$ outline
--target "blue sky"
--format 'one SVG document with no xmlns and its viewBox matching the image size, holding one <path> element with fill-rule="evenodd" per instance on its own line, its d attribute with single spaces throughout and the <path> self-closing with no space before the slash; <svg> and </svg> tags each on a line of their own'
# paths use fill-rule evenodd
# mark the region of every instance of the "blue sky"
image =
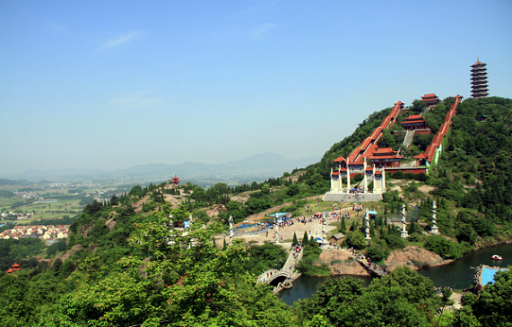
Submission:
<svg viewBox="0 0 512 327">
<path fill-rule="evenodd" d="M 109 170 L 151 163 L 173 164 L 188 161 L 219 163 L 271 151 L 291 159 L 322 156 L 332 145 L 352 133 L 360 122 L 373 112 L 389 107 L 399 100 L 407 104 L 427 93 L 436 93 L 441 99 L 455 94 L 470 97 L 470 66 L 478 57 L 487 64 L 490 95 L 512 97 L 512 1 L 146 1 L 4 1 L 0 3 L 0 173 L 17 173 L 26 169 L 97 168 Z"/>
</svg>

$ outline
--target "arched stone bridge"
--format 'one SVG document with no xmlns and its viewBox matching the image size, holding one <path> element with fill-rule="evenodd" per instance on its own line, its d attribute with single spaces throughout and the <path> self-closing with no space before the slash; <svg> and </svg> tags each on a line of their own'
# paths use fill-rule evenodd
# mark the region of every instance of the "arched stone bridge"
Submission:
<svg viewBox="0 0 512 327">
<path fill-rule="evenodd" d="M 274 286 L 274 292 L 278 292 L 285 288 L 291 287 L 293 281 L 301 275 L 297 272 L 295 272 L 296 263 L 300 261 L 302 257 L 303 253 L 302 247 L 300 251 L 295 259 L 293 252 L 291 252 L 285 264 L 281 270 L 270 270 L 266 271 L 259 276 L 258 282 L 263 283 L 269 284 Z"/>
</svg>

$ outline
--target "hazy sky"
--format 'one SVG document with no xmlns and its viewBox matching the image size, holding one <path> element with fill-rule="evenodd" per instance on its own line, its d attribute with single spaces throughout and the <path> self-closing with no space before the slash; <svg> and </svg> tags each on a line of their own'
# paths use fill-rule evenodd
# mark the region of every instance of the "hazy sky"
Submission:
<svg viewBox="0 0 512 327">
<path fill-rule="evenodd" d="M 321 157 L 331 146 L 353 132 L 357 125 L 371 113 L 391 106 L 399 100 L 407 104 L 427 93 L 436 93 L 441 99 L 458 94 L 470 97 L 470 67 L 478 57 L 487 64 L 490 95 L 512 97 L 512 1 L 414 1 L 242 1 L 44 1 L 2 0 L 0 6 L 0 173 L 17 173 L 26 169 L 83 168 L 100 168 L 108 170 L 150 163 L 180 163 L 184 161 L 219 163 L 271 151 L 289 158 Z"/>
</svg>

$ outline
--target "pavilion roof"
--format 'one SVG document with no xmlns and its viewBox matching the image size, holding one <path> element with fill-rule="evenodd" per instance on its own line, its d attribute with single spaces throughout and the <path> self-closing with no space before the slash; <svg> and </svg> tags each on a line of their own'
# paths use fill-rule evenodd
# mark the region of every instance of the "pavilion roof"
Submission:
<svg viewBox="0 0 512 327">
<path fill-rule="evenodd" d="M 428 101 L 439 100 L 438 96 L 437 96 L 433 93 L 431 94 L 426 94 L 423 96 L 422 97 L 422 101 Z"/>
<path fill-rule="evenodd" d="M 477 61 L 475 64 L 471 65 L 471 67 L 480 66 L 486 66 L 486 64 L 481 62 L 478 60 Z"/>
<path fill-rule="evenodd" d="M 427 159 L 427 155 L 426 157 L 425 153 L 421 152 L 423 153 L 421 153 L 418 155 L 414 156 L 414 158 L 419 159 Z"/>
<path fill-rule="evenodd" d="M 397 151 L 395 151 L 391 148 L 393 147 L 387 147 L 385 148 L 377 148 L 374 152 L 373 154 L 386 154 L 391 153 L 396 154 Z"/>
<path fill-rule="evenodd" d="M 422 114 L 417 114 L 415 115 L 411 115 L 406 118 L 406 120 L 422 120 L 425 118 L 420 115 Z"/>
<path fill-rule="evenodd" d="M 339 156 L 339 157 L 331 161 L 336 162 L 345 162 L 348 160 L 342 157 L 343 156 Z"/>
</svg>

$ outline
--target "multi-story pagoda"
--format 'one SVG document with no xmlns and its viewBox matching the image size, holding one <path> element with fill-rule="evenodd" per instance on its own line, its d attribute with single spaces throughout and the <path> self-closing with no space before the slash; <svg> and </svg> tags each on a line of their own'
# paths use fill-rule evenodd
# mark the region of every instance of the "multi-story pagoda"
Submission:
<svg viewBox="0 0 512 327">
<path fill-rule="evenodd" d="M 479 98 L 488 96 L 487 76 L 486 67 L 485 69 L 486 64 L 479 61 L 479 58 L 477 58 L 477 62 L 471 66 L 471 79 L 472 89 L 471 93 L 473 98 Z"/>
<path fill-rule="evenodd" d="M 178 186 L 180 182 L 180 180 L 176 175 L 172 178 L 171 182 L 174 186 Z"/>
</svg>

